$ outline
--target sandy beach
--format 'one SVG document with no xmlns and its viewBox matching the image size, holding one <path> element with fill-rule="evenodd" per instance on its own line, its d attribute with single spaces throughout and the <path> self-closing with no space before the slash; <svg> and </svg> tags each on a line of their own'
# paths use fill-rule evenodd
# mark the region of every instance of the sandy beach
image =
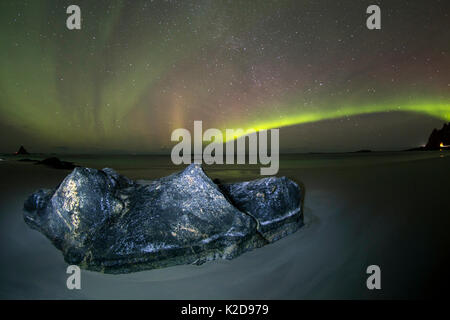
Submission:
<svg viewBox="0 0 450 320">
<path fill-rule="evenodd" d="M 53 169 L 28 162 L 18 162 L 17 158 L 1 156 L 0 167 L 0 256 L 0 299 L 251 299 L 355 299 L 426 298 L 437 296 L 447 284 L 446 268 L 450 260 L 449 246 L 450 204 L 448 196 L 450 161 L 449 152 L 431 152 L 408 152 L 296 155 L 281 155 L 280 174 L 302 183 L 306 189 L 305 208 L 305 226 L 295 233 L 270 245 L 244 254 L 235 259 L 209 262 L 199 266 L 186 265 L 122 275 L 108 275 L 82 270 L 81 290 L 67 290 L 66 285 L 66 264 L 61 253 L 40 233 L 29 228 L 23 221 L 22 210 L 24 200 L 33 192 L 41 188 L 54 188 L 70 171 Z M 113 156 L 109 157 L 59 156 L 64 160 L 95 168 L 110 167 L 133 179 L 154 179 L 182 169 L 171 164 L 169 157 L 155 156 Z M 204 166 L 209 176 L 227 182 L 259 178 L 259 166 Z M 366 287 L 366 267 L 372 264 L 380 265 L 382 290 L 369 291 Z"/>
</svg>

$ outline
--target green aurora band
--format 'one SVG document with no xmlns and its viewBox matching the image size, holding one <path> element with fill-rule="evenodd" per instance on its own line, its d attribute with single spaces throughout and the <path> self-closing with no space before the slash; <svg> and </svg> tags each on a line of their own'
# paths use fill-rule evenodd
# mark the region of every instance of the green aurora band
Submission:
<svg viewBox="0 0 450 320">
<path fill-rule="evenodd" d="M 437 102 L 429 103 L 424 102 L 422 103 L 418 103 L 387 105 L 377 105 L 353 107 L 343 107 L 338 109 L 325 112 L 319 112 L 303 113 L 291 115 L 278 119 L 272 119 L 262 120 L 252 123 L 248 123 L 243 129 L 244 133 L 249 132 L 279 128 L 301 124 L 309 123 L 332 119 L 344 118 L 357 115 L 377 113 L 388 112 L 412 112 L 426 115 L 438 118 L 445 121 L 450 121 L 450 103 L 435 103 Z M 236 135 L 234 138 L 240 137 L 240 135 Z"/>
<path fill-rule="evenodd" d="M 413 19 L 405 20 L 401 27 L 387 25 L 385 33 L 368 32 L 361 22 L 360 16 L 365 4 L 351 5 L 354 10 L 349 11 L 337 4 L 300 1 L 262 2 L 236 1 L 231 7 L 227 1 L 182 1 L 166 2 L 132 1 L 78 1 L 83 14 L 83 26 L 81 31 L 70 31 L 65 28 L 66 8 L 73 1 L 1 1 L 0 9 L 0 123 L 36 140 L 49 147 L 62 146 L 75 150 L 113 150 L 150 152 L 170 148 L 170 131 L 182 127 L 190 128 L 194 120 L 203 120 L 205 127 L 264 130 L 367 114 L 396 112 L 417 113 L 450 122 L 450 83 L 445 72 L 449 66 L 449 40 L 438 26 L 421 29 L 420 42 L 410 30 L 415 27 Z"/>
</svg>

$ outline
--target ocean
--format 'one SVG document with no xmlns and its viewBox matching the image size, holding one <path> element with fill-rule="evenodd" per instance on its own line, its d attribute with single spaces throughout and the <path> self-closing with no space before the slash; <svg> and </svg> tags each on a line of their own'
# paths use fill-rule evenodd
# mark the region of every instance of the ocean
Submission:
<svg viewBox="0 0 450 320">
<path fill-rule="evenodd" d="M 449 261 L 449 249 L 450 204 L 448 197 L 450 170 L 450 152 L 430 152 L 375 152 L 361 153 L 280 155 L 279 176 L 286 176 L 301 184 L 305 190 L 304 210 L 305 226 L 294 233 L 272 244 L 246 253 L 232 260 L 218 260 L 199 265 L 184 265 L 120 275 L 110 275 L 82 270 L 81 290 L 69 290 L 66 286 L 66 265 L 60 252 L 40 233 L 31 229 L 24 223 L 22 215 L 23 202 L 36 189 L 56 187 L 69 172 L 21 161 L 15 156 L 2 155 L 0 163 L 0 299 L 289 299 L 349 299 L 428 298 L 439 294 L 447 287 L 446 267 Z M 132 179 L 151 180 L 182 170 L 185 166 L 174 166 L 168 156 L 137 155 L 92 156 L 84 155 L 56 155 L 62 160 L 94 168 L 110 167 Z M 260 165 L 203 165 L 204 169 L 211 178 L 227 182 L 242 181 L 260 178 Z M 381 290 L 368 290 L 366 284 L 368 276 L 366 272 L 368 265 L 379 265 L 381 272 Z M 21 158 L 43 158 L 30 155 Z"/>
</svg>

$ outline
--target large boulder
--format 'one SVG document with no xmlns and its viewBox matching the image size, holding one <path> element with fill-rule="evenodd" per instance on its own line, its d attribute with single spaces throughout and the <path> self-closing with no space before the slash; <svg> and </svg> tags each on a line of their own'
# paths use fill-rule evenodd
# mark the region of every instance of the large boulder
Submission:
<svg viewBox="0 0 450 320">
<path fill-rule="evenodd" d="M 189 263 L 199 263 L 220 258 L 230 259 L 244 252 L 276 240 L 296 230 L 302 224 L 301 191 L 297 184 L 286 178 L 268 178 L 244 183 L 217 185 L 205 174 L 200 166 L 192 164 L 181 172 L 148 183 L 138 183 L 118 174 L 112 169 L 99 170 L 79 167 L 74 169 L 56 189 L 38 191 L 29 197 L 24 205 L 24 219 L 29 226 L 38 230 L 48 237 L 57 248 L 61 250 L 67 262 L 87 269 L 109 273 L 123 273 Z"/>
<path fill-rule="evenodd" d="M 254 217 L 258 224 L 258 230 L 267 241 L 272 242 L 277 240 L 295 231 L 302 225 L 303 217 L 301 210 L 301 193 L 297 184 L 285 177 L 278 178 L 274 177 L 270 177 L 248 182 L 221 185 L 221 188 L 233 204 L 240 210 Z"/>
</svg>

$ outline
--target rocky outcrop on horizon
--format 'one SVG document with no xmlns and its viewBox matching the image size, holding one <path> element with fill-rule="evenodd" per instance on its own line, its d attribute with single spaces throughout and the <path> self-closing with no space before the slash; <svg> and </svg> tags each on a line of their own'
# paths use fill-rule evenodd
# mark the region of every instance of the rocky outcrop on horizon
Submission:
<svg viewBox="0 0 450 320">
<path fill-rule="evenodd" d="M 425 147 L 425 149 L 430 150 L 437 150 L 443 147 L 442 146 L 446 146 L 450 145 L 450 123 L 449 123 L 442 125 L 444 126 L 440 129 L 434 129 L 431 134 Z"/>
<path fill-rule="evenodd" d="M 297 230 L 303 223 L 302 203 L 303 191 L 296 183 L 286 178 L 273 177 L 233 184 L 216 184 L 207 176 L 199 165 L 192 164 L 183 171 L 145 184 L 133 181 L 107 168 L 102 170 L 80 167 L 74 169 L 57 188 L 50 190 L 39 190 L 28 198 L 24 205 L 24 220 L 29 226 L 42 232 L 63 254 L 66 262 L 91 270 L 108 273 L 124 273 L 183 264 L 197 264 L 216 259 L 231 259 L 245 252 L 277 240 Z"/>
<path fill-rule="evenodd" d="M 20 147 L 17 152 L 13 153 L 16 155 L 29 155 L 29 154 L 25 148 L 23 147 L 25 146 L 20 146 Z"/>
</svg>

